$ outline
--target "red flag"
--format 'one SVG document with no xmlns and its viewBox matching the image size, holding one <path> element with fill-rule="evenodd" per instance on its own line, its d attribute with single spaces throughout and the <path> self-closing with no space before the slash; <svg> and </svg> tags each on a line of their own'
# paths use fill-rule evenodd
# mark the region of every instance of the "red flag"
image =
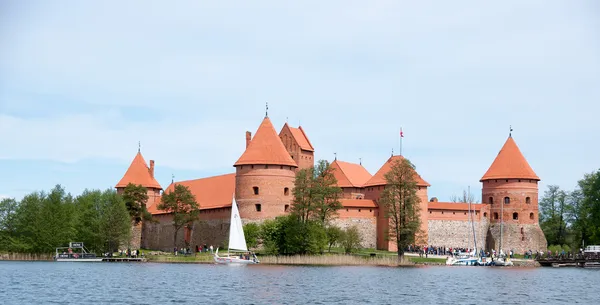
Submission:
<svg viewBox="0 0 600 305">
<path fill-rule="evenodd" d="M 400 133 L 400 137 L 404 137 L 403 132 L 401 127 Z"/>
</svg>

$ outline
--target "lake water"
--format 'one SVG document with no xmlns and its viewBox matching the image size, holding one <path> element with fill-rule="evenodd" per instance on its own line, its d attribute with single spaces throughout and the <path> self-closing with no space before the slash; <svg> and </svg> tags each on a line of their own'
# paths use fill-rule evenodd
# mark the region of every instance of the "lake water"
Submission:
<svg viewBox="0 0 600 305">
<path fill-rule="evenodd" d="M 306 267 L 262 265 L 246 266 L 232 266 L 204 264 L 104 263 L 13 262 L 0 260 L 0 304 L 262 304 L 496 304 L 600 304 L 600 270 L 575 268 L 513 268 L 428 266 L 411 268 L 375 267 Z"/>
</svg>

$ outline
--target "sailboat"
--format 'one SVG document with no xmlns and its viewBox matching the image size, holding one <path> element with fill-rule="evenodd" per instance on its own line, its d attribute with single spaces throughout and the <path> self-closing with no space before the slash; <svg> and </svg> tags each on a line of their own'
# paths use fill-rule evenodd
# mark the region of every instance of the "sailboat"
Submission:
<svg viewBox="0 0 600 305">
<path fill-rule="evenodd" d="M 240 215 L 235 198 L 232 199 L 232 209 L 230 223 L 229 239 L 227 256 L 219 256 L 218 251 L 218 247 L 214 255 L 214 259 L 216 263 L 225 264 L 257 264 L 259 261 L 254 253 L 249 252 L 247 247 Z M 241 254 L 230 254 L 230 249 L 239 252 L 244 252 Z"/>
<path fill-rule="evenodd" d="M 503 217 L 504 215 L 503 210 L 504 202 L 502 202 L 501 205 L 501 214 L 500 235 L 500 240 L 499 245 L 500 251 L 499 256 L 495 259 L 491 265 L 494 266 L 512 266 L 514 265 L 509 256 L 507 256 L 504 252 L 502 248 L 503 228 Z"/>
<path fill-rule="evenodd" d="M 471 200 L 467 200 L 468 202 L 468 207 L 469 215 L 468 220 L 472 230 L 473 235 L 474 247 L 475 247 L 470 253 L 460 254 L 457 256 L 452 256 L 448 257 L 446 261 L 446 265 L 457 266 L 477 266 L 485 264 L 485 260 L 482 262 L 481 258 L 478 257 L 477 252 L 477 243 L 474 225 L 473 213 L 471 213 Z M 470 248 L 470 234 L 467 235 L 468 244 L 468 248 Z M 470 186 L 468 192 L 470 195 Z"/>
</svg>

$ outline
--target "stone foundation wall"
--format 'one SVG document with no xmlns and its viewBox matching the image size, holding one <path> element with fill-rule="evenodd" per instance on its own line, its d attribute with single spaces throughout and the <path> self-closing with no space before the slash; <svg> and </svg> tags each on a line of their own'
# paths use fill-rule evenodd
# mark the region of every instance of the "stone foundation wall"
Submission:
<svg viewBox="0 0 600 305">
<path fill-rule="evenodd" d="M 131 234 L 131 236 L 130 241 L 128 246 L 132 249 L 138 249 L 141 247 L 142 231 L 142 223 L 138 223 L 137 225 L 134 225 L 132 221 Z"/>
<path fill-rule="evenodd" d="M 489 251 L 493 249 L 499 250 L 501 246 L 505 253 L 512 249 L 514 251 L 518 254 L 522 254 L 526 251 L 531 250 L 535 252 L 536 250 L 545 251 L 547 250 L 547 242 L 543 232 L 538 224 L 509 224 L 505 223 L 503 226 L 502 241 L 502 245 L 500 245 L 500 231 L 501 225 L 497 223 L 490 225 L 487 234 L 487 239 L 486 250 Z"/>
<path fill-rule="evenodd" d="M 428 238 L 428 245 L 452 248 L 474 248 L 473 235 L 473 229 L 471 225 L 468 221 L 447 220 L 428 220 L 428 227 L 429 231 Z M 477 243 L 477 248 L 481 249 L 485 247 L 489 223 L 486 218 L 482 218 L 481 221 L 475 221 L 474 224 Z"/>
<path fill-rule="evenodd" d="M 190 248 L 194 248 L 196 245 L 201 246 L 206 245 L 208 246 L 213 245 L 214 248 L 221 247 L 225 244 L 228 237 L 229 229 L 229 218 L 225 219 L 202 219 L 194 222 L 193 229 L 190 235 Z M 154 218 L 157 222 L 144 222 L 143 229 L 142 247 L 146 249 L 168 251 L 172 251 L 174 246 L 173 241 L 174 228 L 173 228 L 170 215 L 155 215 Z M 176 244 L 177 248 L 185 247 L 185 229 L 181 228 L 178 233 Z"/>
<path fill-rule="evenodd" d="M 344 229 L 356 225 L 360 233 L 362 241 L 361 243 L 362 247 L 367 248 L 376 248 L 377 239 L 376 232 L 377 234 L 376 222 L 376 218 L 372 217 L 373 218 L 338 218 L 334 219 L 331 223 L 339 228 Z"/>
</svg>

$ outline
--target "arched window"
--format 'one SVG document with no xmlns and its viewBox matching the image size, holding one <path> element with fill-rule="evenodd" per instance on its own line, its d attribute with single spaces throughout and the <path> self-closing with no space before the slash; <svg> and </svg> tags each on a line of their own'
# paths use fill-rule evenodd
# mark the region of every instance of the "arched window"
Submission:
<svg viewBox="0 0 600 305">
<path fill-rule="evenodd" d="M 495 203 L 493 201 L 493 197 L 489 197 L 489 203 L 491 204 Z"/>
<path fill-rule="evenodd" d="M 532 221 L 534 218 L 534 213 L 532 213 L 534 212 L 530 213 L 529 217 Z"/>
<path fill-rule="evenodd" d="M 531 198 L 530 197 L 526 197 L 526 204 L 530 204 L 531 202 Z"/>
<path fill-rule="evenodd" d="M 286 187 L 284 189 L 284 195 L 287 196 L 289 195 L 289 189 L 290 188 Z"/>
<path fill-rule="evenodd" d="M 261 212 L 261 204 L 255 204 L 255 207 L 257 212 Z"/>
<path fill-rule="evenodd" d="M 259 193 L 259 187 L 255 186 L 253 188 L 254 195 L 258 195 Z"/>
<path fill-rule="evenodd" d="M 504 204 L 510 204 L 510 198 L 508 197 L 504 197 Z"/>
<path fill-rule="evenodd" d="M 518 220 L 518 214 L 519 213 L 515 212 L 513 214 L 513 220 Z"/>
<path fill-rule="evenodd" d="M 284 212 L 288 212 L 289 210 L 289 206 L 287 203 L 284 207 Z"/>
<path fill-rule="evenodd" d="M 497 220 L 498 218 L 498 214 L 499 213 L 495 212 L 494 212 L 493 216 L 494 214 L 494 219 Z"/>
<path fill-rule="evenodd" d="M 484 218 L 487 218 L 487 212 L 484 212 L 484 216 L 483 214 Z"/>
</svg>

